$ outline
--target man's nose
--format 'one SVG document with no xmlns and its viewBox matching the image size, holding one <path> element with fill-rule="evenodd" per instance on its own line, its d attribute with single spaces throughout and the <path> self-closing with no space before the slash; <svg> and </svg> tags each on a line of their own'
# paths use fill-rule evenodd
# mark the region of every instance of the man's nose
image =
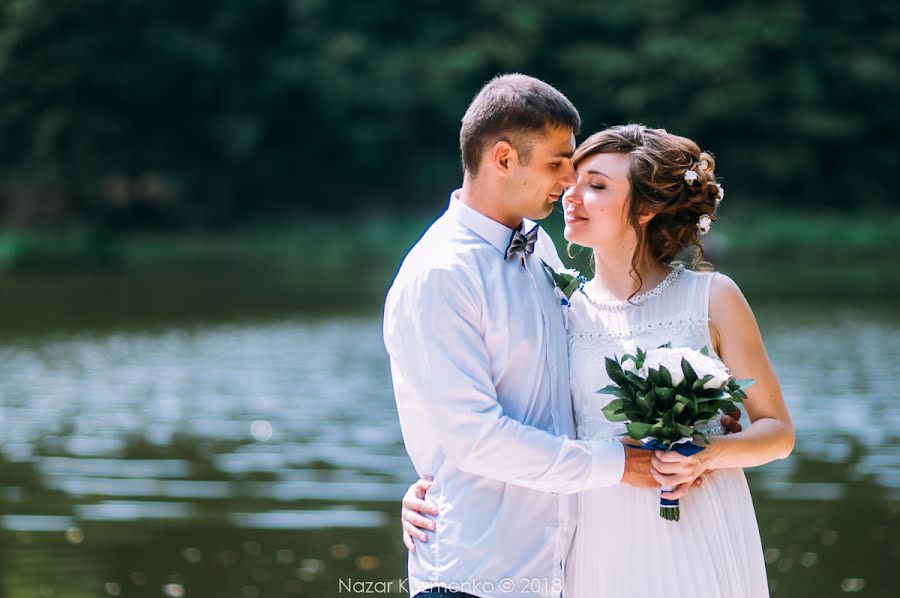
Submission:
<svg viewBox="0 0 900 598">
<path fill-rule="evenodd" d="M 571 162 L 566 161 L 566 171 L 560 179 L 560 183 L 561 183 L 566 187 L 573 187 L 576 183 L 576 174 Z"/>
</svg>

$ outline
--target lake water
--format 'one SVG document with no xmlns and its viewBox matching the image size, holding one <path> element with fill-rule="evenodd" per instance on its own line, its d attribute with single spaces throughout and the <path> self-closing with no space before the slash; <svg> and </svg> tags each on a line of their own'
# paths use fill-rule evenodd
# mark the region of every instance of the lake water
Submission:
<svg viewBox="0 0 900 598">
<path fill-rule="evenodd" d="M 177 596 L 254 598 L 291 595 L 326 596 L 353 594 L 349 582 L 380 581 L 391 595 L 401 596 L 406 562 L 398 525 L 399 499 L 415 476 L 403 448 L 377 314 L 291 315 L 283 311 L 254 319 L 232 314 L 125 325 L 16 326 L 13 317 L 0 349 L 0 597 Z M 863 304 L 770 303 L 757 306 L 757 314 L 797 428 L 797 448 L 790 459 L 748 472 L 760 523 L 772 596 L 896 596 L 895 572 L 900 562 L 900 401 L 900 314 L 893 303 L 875 301 Z M 94 307 L 94 320 L 102 321 L 102 307 Z"/>
</svg>

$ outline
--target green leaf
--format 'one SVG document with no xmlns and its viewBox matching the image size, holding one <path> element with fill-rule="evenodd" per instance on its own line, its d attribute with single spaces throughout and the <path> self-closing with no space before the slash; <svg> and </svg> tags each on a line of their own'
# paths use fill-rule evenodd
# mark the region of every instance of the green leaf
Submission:
<svg viewBox="0 0 900 598">
<path fill-rule="evenodd" d="M 669 370 L 664 366 L 660 366 L 659 371 L 659 386 L 669 387 L 670 388 L 674 386 Z"/>
<path fill-rule="evenodd" d="M 618 385 L 608 385 L 603 388 L 595 392 L 598 394 L 614 394 L 621 389 Z"/>
<path fill-rule="evenodd" d="M 681 437 L 691 437 L 694 431 L 693 428 L 685 425 L 680 424 L 676 424 L 676 429 Z"/>
<path fill-rule="evenodd" d="M 725 413 L 730 413 L 734 411 L 734 403 L 729 400 L 722 400 L 717 403 L 717 408 Z"/>
<path fill-rule="evenodd" d="M 606 369 L 607 373 L 612 381 L 621 386 L 626 384 L 628 382 L 621 367 L 617 361 L 608 357 L 605 359 Z"/>
<path fill-rule="evenodd" d="M 689 362 L 683 357 L 681 361 L 681 368 L 684 375 L 685 381 L 688 385 L 693 385 L 695 381 L 699 378 Z"/>
<path fill-rule="evenodd" d="M 618 398 L 624 399 L 626 400 L 633 401 L 635 397 L 635 393 L 631 389 L 630 387 L 623 387 L 618 390 L 613 394 Z"/>
<path fill-rule="evenodd" d="M 703 355 L 709 357 L 710 355 L 709 347 L 707 346 L 702 347 L 699 352 Z"/>
<path fill-rule="evenodd" d="M 619 413 L 625 406 L 625 401 L 621 399 L 617 399 L 612 401 L 601 410 L 609 421 L 616 422 L 626 421 L 628 418 L 623 413 Z"/>
<path fill-rule="evenodd" d="M 642 391 L 645 392 L 649 390 L 650 386 L 647 381 L 643 379 L 637 375 L 631 372 L 624 372 L 625 377 L 631 384 L 635 386 Z"/>
<path fill-rule="evenodd" d="M 649 433 L 653 426 L 651 424 L 640 422 L 633 422 L 626 425 L 626 428 L 630 437 L 637 440 L 645 438 Z"/>
<path fill-rule="evenodd" d="M 659 397 L 668 402 L 672 401 L 672 400 L 675 395 L 675 391 L 669 388 L 657 387 L 655 390 L 655 392 Z"/>
<path fill-rule="evenodd" d="M 638 369 L 642 368 L 646 359 L 646 352 L 639 348 L 637 348 L 637 358 L 636 365 Z"/>
<path fill-rule="evenodd" d="M 556 272 L 545 260 L 541 259 L 540 261 L 542 266 L 545 272 L 551 279 L 551 280 L 555 282 Z"/>
<path fill-rule="evenodd" d="M 653 408 L 653 404 L 641 395 L 636 396 L 636 404 L 640 407 L 644 414 L 651 415 Z"/>
<path fill-rule="evenodd" d="M 739 385 L 742 390 L 745 390 L 755 384 L 755 379 L 738 379 L 734 381 Z"/>
<path fill-rule="evenodd" d="M 713 379 L 715 375 L 706 375 L 696 381 L 692 385 L 692 391 L 698 391 L 704 388 L 705 384 Z"/>
<path fill-rule="evenodd" d="M 634 355 L 630 354 L 626 354 L 621 358 L 620 363 L 624 366 L 627 360 L 628 361 L 632 361 L 636 366 L 638 362 L 638 358 Z M 639 370 L 639 365 L 638 368 Z"/>
</svg>

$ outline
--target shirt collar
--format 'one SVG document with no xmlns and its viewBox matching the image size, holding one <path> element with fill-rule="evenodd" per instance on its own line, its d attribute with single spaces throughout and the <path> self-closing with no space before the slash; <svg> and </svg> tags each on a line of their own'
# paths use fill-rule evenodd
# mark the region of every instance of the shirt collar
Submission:
<svg viewBox="0 0 900 598">
<path fill-rule="evenodd" d="M 501 253 L 505 255 L 513 234 L 514 230 L 500 223 L 469 207 L 459 200 L 460 188 L 451 193 L 447 212 L 459 222 L 471 230 L 486 241 Z M 524 218 L 520 231 L 524 233 L 529 231 L 537 224 L 532 221 Z"/>
</svg>

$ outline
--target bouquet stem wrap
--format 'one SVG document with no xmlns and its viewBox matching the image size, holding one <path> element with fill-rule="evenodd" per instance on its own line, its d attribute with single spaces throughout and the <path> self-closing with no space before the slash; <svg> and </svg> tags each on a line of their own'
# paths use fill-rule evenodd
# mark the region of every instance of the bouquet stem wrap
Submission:
<svg viewBox="0 0 900 598">
<path fill-rule="evenodd" d="M 642 445 L 633 447 L 644 450 L 654 450 L 667 451 L 672 450 L 684 456 L 690 456 L 698 453 L 706 448 L 692 443 L 690 438 L 683 438 L 668 446 L 656 439 L 647 437 L 641 440 Z M 680 508 L 678 499 L 673 500 L 669 499 L 660 498 L 660 517 L 668 521 L 680 521 Z M 674 488 L 663 487 L 660 492 L 668 492 L 674 490 Z"/>
</svg>

